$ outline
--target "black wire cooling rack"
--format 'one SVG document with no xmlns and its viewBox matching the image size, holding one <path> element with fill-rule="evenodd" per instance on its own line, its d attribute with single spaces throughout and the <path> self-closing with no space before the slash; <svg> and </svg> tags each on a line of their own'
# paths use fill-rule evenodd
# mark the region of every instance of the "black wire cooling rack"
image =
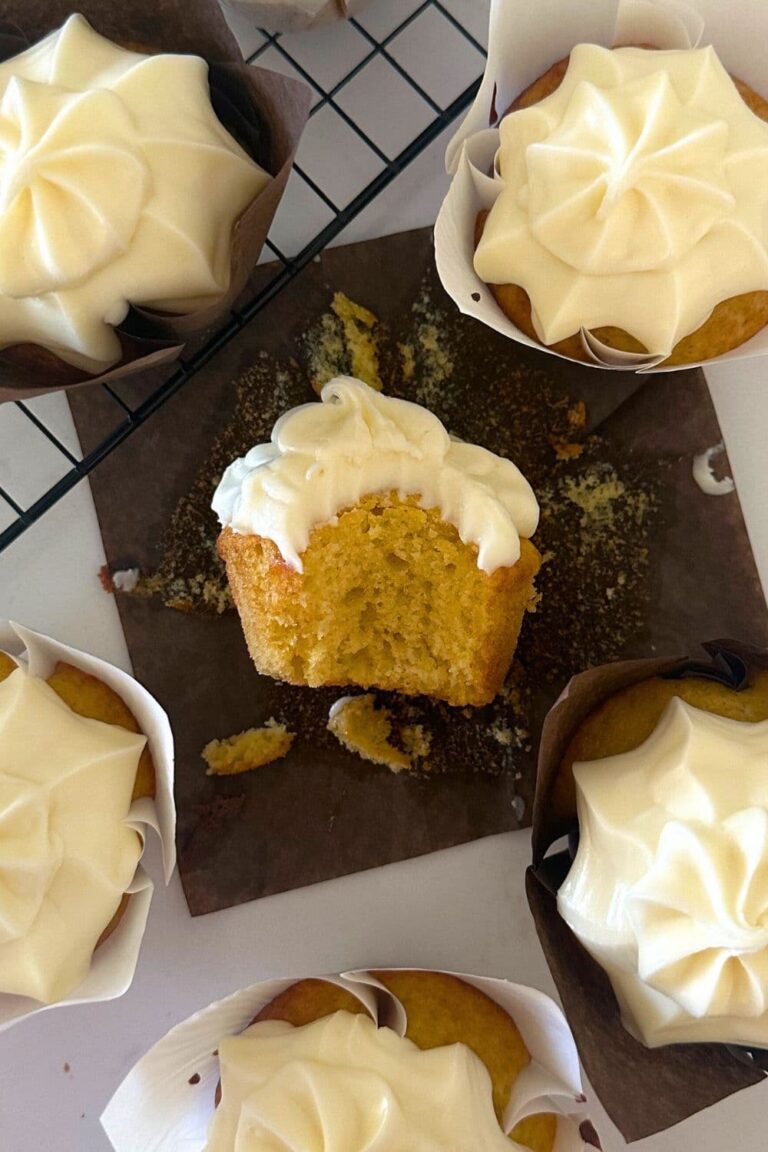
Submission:
<svg viewBox="0 0 768 1152">
<path fill-rule="evenodd" d="M 275 273 L 265 286 L 198 350 L 169 369 L 169 376 L 135 407 L 108 385 L 95 385 L 106 390 L 115 405 L 116 425 L 98 446 L 80 459 L 46 424 L 44 417 L 27 402 L 17 401 L 14 407 L 48 440 L 50 448 L 61 454 L 62 475 L 27 503 L 0 486 L 0 503 L 12 517 L 0 534 L 0 551 L 4 550 L 147 421 L 273 300 L 291 280 L 345 229 L 376 197 L 470 105 L 477 91 L 485 59 L 485 50 L 462 17 L 462 4 L 451 0 L 382 0 L 403 17 L 385 32 L 374 33 L 364 16 L 343 26 L 345 35 L 356 34 L 356 63 L 340 77 L 325 85 L 294 47 L 300 40 L 260 32 L 252 38 L 259 43 L 248 57 L 249 64 L 258 62 L 301 77 L 316 94 L 310 118 L 332 112 L 359 143 L 369 167 L 372 160 L 379 171 L 344 205 L 324 186 L 322 179 L 297 162 L 285 197 L 297 181 L 329 218 L 294 255 L 284 253 L 276 241 L 274 226 L 266 245 L 274 258 Z M 405 86 L 417 99 L 422 114 L 412 118 L 414 128 L 427 121 L 393 156 L 355 118 L 354 102 L 344 98 L 353 90 L 353 82 L 372 66 L 383 67 L 395 88 Z M 460 38 L 465 52 L 464 68 L 476 73 L 471 82 L 450 100 L 416 78 L 413 60 L 447 34 Z M 410 1 L 411 10 L 402 14 Z"/>
</svg>

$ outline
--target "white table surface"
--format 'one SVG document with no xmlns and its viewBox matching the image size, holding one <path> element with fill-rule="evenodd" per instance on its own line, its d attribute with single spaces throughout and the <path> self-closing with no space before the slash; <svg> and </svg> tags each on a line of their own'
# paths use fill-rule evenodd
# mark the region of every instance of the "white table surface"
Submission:
<svg viewBox="0 0 768 1152">
<path fill-rule="evenodd" d="M 109 1145 L 97 1119 L 112 1093 L 137 1058 L 171 1026 L 200 1007 L 250 982 L 276 975 L 303 975 L 363 966 L 412 965 L 503 976 L 554 993 L 553 985 L 538 946 L 524 895 L 523 876 L 529 857 L 529 834 L 513 832 L 428 856 L 269 898 L 199 919 L 189 917 L 178 877 L 156 892 L 136 979 L 124 998 L 107 1004 L 45 1012 L 0 1035 L 0 1152 L 108 1152 Z M 0 556 L 0 617 L 11 617 L 128 668 L 128 657 L 113 599 L 102 591 L 96 575 L 104 557 L 88 484 L 84 482 Z M 768 505 L 764 462 L 768 415 L 768 362 L 748 361 L 708 374 L 764 587 L 768 586 Z M 722 1152 L 737 1140 L 741 1152 L 765 1150 L 768 1082 L 734 1097 L 666 1133 L 636 1144 L 637 1152 Z M 362 239 L 431 223 L 447 186 L 441 164 L 445 138 L 428 150 L 349 228 L 343 239 Z M 30 465 L 29 446 L 15 434 L 14 422 L 0 419 L 0 484 L 22 483 Z M 53 396 L 35 407 L 74 446 L 76 439 L 65 400 Z M 607 1152 L 625 1146 L 592 1094 L 589 1106 Z M 476 30 L 482 27 L 483 0 L 455 0 L 452 9 L 466 8 Z M 155 877 L 160 875 L 158 853 L 151 847 L 148 860 Z M 334 32 L 324 34 L 323 52 L 333 55 Z M 410 0 L 391 0 L 393 7 L 405 8 Z"/>
</svg>

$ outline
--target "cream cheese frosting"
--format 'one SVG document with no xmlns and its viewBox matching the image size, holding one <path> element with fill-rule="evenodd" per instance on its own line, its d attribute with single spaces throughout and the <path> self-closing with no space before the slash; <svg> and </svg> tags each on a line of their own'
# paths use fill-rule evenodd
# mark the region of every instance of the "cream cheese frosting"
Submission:
<svg viewBox="0 0 768 1152">
<path fill-rule="evenodd" d="M 443 1152 L 447 1149 L 476 1152 L 509 1152 L 521 1146 L 503 1134 L 494 1113 L 490 1075 L 481 1060 L 465 1045 L 457 1044 L 423 1051 L 388 1028 L 380 1028 L 367 1016 L 339 1012 L 297 1029 L 282 1021 L 259 1022 L 238 1036 L 227 1037 L 219 1044 L 222 1096 L 210 1130 L 205 1152 L 366 1152 Z"/>
<path fill-rule="evenodd" d="M 548 346 L 579 331 L 614 325 L 637 337 L 651 354 L 668 355 L 680 339 L 703 324 L 720 301 L 768 286 L 768 125 L 748 109 L 712 47 L 682 51 L 651 51 L 633 48 L 606 49 L 591 43 L 575 46 L 560 88 L 536 105 L 509 114 L 501 121 L 495 180 L 499 188 L 473 261 L 478 276 L 488 284 L 520 284 L 530 296 L 535 330 Z"/>
<path fill-rule="evenodd" d="M 359 380 L 342 376 L 324 385 L 321 403 L 305 404 L 286 413 L 276 422 L 270 443 L 257 446 L 226 469 L 212 502 L 221 524 L 240 534 L 255 534 L 274 541 L 286 563 L 301 573 L 302 557 L 314 526 L 334 522 L 339 512 L 357 503 L 366 494 L 395 491 L 402 497 L 418 494 L 422 508 L 439 508 L 443 519 L 456 527 L 463 542 L 478 546 L 477 566 L 486 573 L 515 564 L 520 555 L 520 537 L 529 538 L 537 528 L 539 509 L 530 485 L 512 462 L 477 446 L 451 438 L 437 417 L 419 405 L 378 393 Z"/>
<path fill-rule="evenodd" d="M 134 877 L 143 846 L 138 833 L 125 823 L 145 737 L 75 714 L 44 681 L 19 668 L 0 683 L 0 993 L 28 996 L 49 1004 L 63 998 L 86 978 L 94 949 Z"/>
<path fill-rule="evenodd" d="M 207 64 L 197 56 L 145 55 L 123 49 L 97 34 L 83 18 L 75 14 L 58 30 L 22 54 L 0 64 L 0 346 L 28 342 L 44 346 L 70 364 L 95 372 L 120 358 L 120 342 L 112 328 L 124 319 L 131 303 L 178 313 L 191 310 L 220 296 L 229 286 L 231 239 L 234 222 L 269 179 L 218 121 L 210 101 Z"/>
<path fill-rule="evenodd" d="M 682 1042 L 714 1041 L 768 1047 L 768 722 L 748 723 L 712 715 L 673 698 L 649 739 L 633 752 L 574 765 L 580 837 L 572 868 L 558 895 L 559 912 L 609 976 L 621 1008 L 624 1024 L 648 1046 Z"/>
</svg>

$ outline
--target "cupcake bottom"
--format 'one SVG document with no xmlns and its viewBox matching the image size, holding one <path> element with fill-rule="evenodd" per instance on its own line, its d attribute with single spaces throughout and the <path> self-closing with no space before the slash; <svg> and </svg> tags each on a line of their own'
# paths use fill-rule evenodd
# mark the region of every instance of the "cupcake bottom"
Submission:
<svg viewBox="0 0 768 1152">
<path fill-rule="evenodd" d="M 356 685 L 440 698 L 455 706 L 484 706 L 499 692 L 513 657 L 524 614 L 534 601 L 534 579 L 542 559 L 530 541 L 522 540 L 519 562 L 488 575 L 477 568 L 477 549 L 462 543 L 455 527 L 441 520 L 438 509 L 420 509 L 417 496 L 401 501 L 395 493 L 370 495 L 339 515 L 337 522 L 315 528 L 302 558 L 303 574 L 290 569 L 271 540 L 223 530 L 218 543 L 251 655 L 259 671 L 282 681 L 315 687 Z"/>
<path fill-rule="evenodd" d="M 718 357 L 748 341 L 768 324 L 768 291 L 756 291 L 733 297 L 719 303 L 704 324 L 681 339 L 661 365 L 670 367 L 685 364 L 694 364 Z M 488 284 L 489 288 L 505 316 L 533 341 L 571 359 L 591 362 L 591 358 L 584 348 L 579 331 L 551 345 L 543 345 L 533 325 L 530 296 L 521 286 L 514 284 Z M 569 56 L 556 63 L 518 96 L 504 115 L 535 105 L 558 89 L 568 68 Z M 593 330 L 593 335 L 604 344 L 619 351 L 643 355 L 649 352 L 646 347 L 626 331 L 615 327 L 601 327 Z M 761 119 L 768 121 L 768 101 L 740 80 L 732 78 L 744 102 Z M 484 210 L 477 217 L 475 227 L 475 250 L 480 242 L 489 212 Z"/>
</svg>

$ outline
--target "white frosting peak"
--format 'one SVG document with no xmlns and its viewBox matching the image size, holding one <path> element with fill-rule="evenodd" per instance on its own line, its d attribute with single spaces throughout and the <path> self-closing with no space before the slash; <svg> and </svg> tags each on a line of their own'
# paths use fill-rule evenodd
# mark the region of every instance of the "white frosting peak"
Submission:
<svg viewBox="0 0 768 1152">
<path fill-rule="evenodd" d="M 0 684 L 0 992 L 29 996 L 49 1004 L 64 997 L 86 977 L 96 943 L 111 919 L 134 876 L 142 848 L 138 834 L 124 822 L 129 809 L 139 758 L 146 739 L 120 728 L 77 716 L 44 682 L 19 668 Z"/>
<path fill-rule="evenodd" d="M 205 1152 L 408 1152 L 443 1152 L 447 1149 L 471 1149 L 475 1152 L 510 1152 L 521 1147 L 504 1135 L 494 1114 L 490 1076 L 479 1058 L 461 1043 L 421 1052 L 411 1041 L 361 1015 L 339 1012 L 298 1029 L 279 1021 L 262 1022 L 219 1043 L 222 1097 L 211 1127 Z"/>
<path fill-rule="evenodd" d="M 457 527 L 462 541 L 478 546 L 478 568 L 489 573 L 519 560 L 521 536 L 530 538 L 538 524 L 538 505 L 529 484 L 513 463 L 482 448 L 452 439 L 436 416 L 419 405 L 380 394 L 356 379 L 340 377 L 324 385 L 321 404 L 312 403 L 290 410 L 275 423 L 270 444 L 258 445 L 225 471 L 212 504 L 222 524 L 242 534 L 256 534 L 274 541 L 288 565 L 302 572 L 301 557 L 314 527 L 334 521 L 339 512 L 356 504 L 366 494 L 395 491 L 403 497 L 418 494 L 422 508 L 439 507 L 443 518 Z"/>
<path fill-rule="evenodd" d="M 46 346 L 70 363 L 96 372 L 120 357 L 120 343 L 110 326 L 122 322 L 131 303 L 175 312 L 186 311 L 224 292 L 229 285 L 231 233 L 236 219 L 269 179 L 220 124 L 210 103 L 206 62 L 194 56 L 147 56 L 127 51 L 98 35 L 81 16 L 74 15 L 61 28 L 25 52 L 0 64 L 0 347 L 26 341 Z"/>
<path fill-rule="evenodd" d="M 723 1042 L 768 1045 L 768 722 L 748 723 L 723 718 L 695 709 L 675 697 L 667 707 L 655 731 L 643 745 L 629 753 L 574 766 L 580 830 L 579 847 L 570 872 L 557 897 L 560 913 L 609 974 L 627 1026 L 649 1045 L 713 1040 Z"/>
<path fill-rule="evenodd" d="M 609 50 L 589 43 L 575 46 L 562 86 L 541 102 L 503 118 L 497 162 L 499 192 L 475 256 L 475 271 L 488 283 L 519 283 L 531 297 L 534 323 L 542 341 L 549 345 L 580 330 L 615 324 L 644 342 L 650 353 L 669 354 L 677 341 L 703 323 L 717 303 L 734 295 L 768 287 L 768 126 L 747 108 L 712 48 L 662 52 L 628 48 Z"/>
</svg>

